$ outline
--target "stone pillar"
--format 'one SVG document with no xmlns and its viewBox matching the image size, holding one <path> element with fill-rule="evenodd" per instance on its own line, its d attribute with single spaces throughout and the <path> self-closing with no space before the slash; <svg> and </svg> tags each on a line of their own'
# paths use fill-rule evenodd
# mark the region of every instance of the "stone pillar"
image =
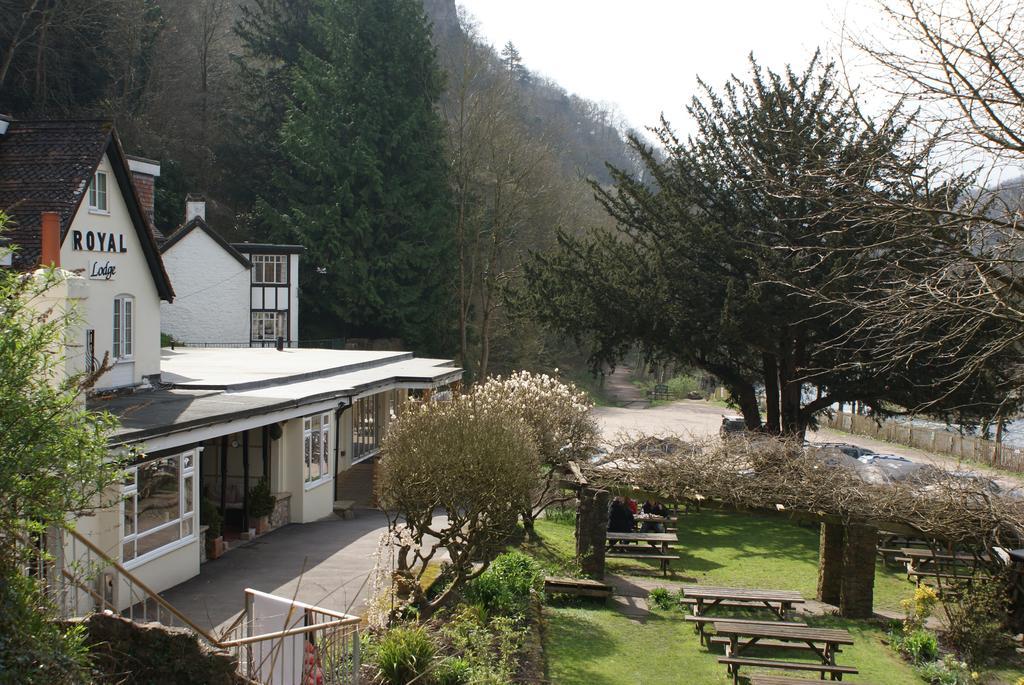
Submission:
<svg viewBox="0 0 1024 685">
<path fill-rule="evenodd" d="M 844 527 L 838 524 L 822 523 L 820 527 L 819 560 L 817 595 L 818 601 L 837 606 L 840 604 L 843 575 L 844 536 Z"/>
<path fill-rule="evenodd" d="M 604 579 L 605 565 L 605 550 L 610 494 L 606 491 L 583 488 L 579 491 L 576 527 L 576 556 L 583 573 L 592 578 L 599 580 Z"/>
<path fill-rule="evenodd" d="M 842 586 L 839 606 L 841 616 L 848 618 L 870 618 L 873 614 L 873 588 L 875 572 L 878 532 L 876 528 L 870 526 L 851 524 L 846 529 L 843 557 Z"/>
</svg>

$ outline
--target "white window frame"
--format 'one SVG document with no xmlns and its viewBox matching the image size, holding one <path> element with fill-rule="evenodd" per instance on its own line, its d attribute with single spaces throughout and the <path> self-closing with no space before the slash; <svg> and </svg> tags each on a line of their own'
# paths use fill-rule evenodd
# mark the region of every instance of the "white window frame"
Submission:
<svg viewBox="0 0 1024 685">
<path fill-rule="evenodd" d="M 134 296 L 123 294 L 115 297 L 113 301 L 113 309 L 111 355 L 115 360 L 129 360 L 133 358 L 134 352 L 134 333 L 136 314 L 136 309 L 134 305 Z"/>
<path fill-rule="evenodd" d="M 91 213 L 109 214 L 109 191 L 108 174 L 103 171 L 95 172 L 88 188 L 88 208 Z"/>
<path fill-rule="evenodd" d="M 304 486 L 307 491 L 333 479 L 330 470 L 330 461 L 331 449 L 330 444 L 332 412 L 325 412 L 319 414 L 303 417 L 303 454 Z M 319 453 L 312 454 L 312 435 L 319 432 Z M 318 459 L 320 470 L 319 477 L 312 478 L 312 458 Z M 313 425 L 313 420 L 316 416 L 320 419 L 318 427 Z"/>
<path fill-rule="evenodd" d="M 382 439 L 382 419 L 384 415 L 379 402 L 379 393 L 358 398 L 353 402 L 352 417 L 352 464 L 358 463 L 374 456 L 379 452 Z M 360 430 L 364 430 L 364 435 L 358 436 Z M 368 441 L 364 438 L 373 438 Z"/>
<path fill-rule="evenodd" d="M 275 341 L 279 336 L 288 340 L 288 323 L 286 312 L 279 310 L 251 310 L 251 341 Z M 272 337 L 266 337 L 265 332 L 265 324 L 268 320 L 273 320 L 273 325 L 274 333 Z"/>
<path fill-rule="evenodd" d="M 200 450 L 197 448 L 172 455 L 149 460 L 135 464 L 127 469 L 120 505 L 121 542 L 119 546 L 119 558 L 124 566 L 129 569 L 145 563 L 186 545 L 195 540 L 198 534 L 197 508 L 198 504 L 198 482 L 196 476 L 196 466 Z M 177 518 L 140 534 L 138 522 L 138 468 L 147 464 L 172 459 L 177 460 L 179 506 Z M 142 555 L 125 559 L 124 548 L 128 545 L 136 545 L 139 539 L 173 528 L 178 525 L 178 535 L 177 539 Z M 132 498 L 134 507 L 134 524 L 132 533 L 126 535 L 124 526 L 125 518 L 125 502 Z M 191 509 L 186 511 L 191 493 Z"/>
<path fill-rule="evenodd" d="M 252 284 L 259 285 L 287 285 L 289 281 L 289 264 L 288 255 L 274 254 L 254 254 L 249 256 L 252 264 Z M 268 270 L 273 272 L 272 278 L 267 278 Z"/>
</svg>

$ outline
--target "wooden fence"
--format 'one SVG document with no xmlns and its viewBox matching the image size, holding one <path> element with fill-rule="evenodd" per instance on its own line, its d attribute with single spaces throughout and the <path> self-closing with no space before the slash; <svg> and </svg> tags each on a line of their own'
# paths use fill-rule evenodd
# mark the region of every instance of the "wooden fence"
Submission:
<svg viewBox="0 0 1024 685">
<path fill-rule="evenodd" d="M 945 430 L 928 428 L 891 420 L 884 420 L 880 423 L 871 417 L 841 412 L 837 412 L 822 423 L 825 427 L 921 449 L 930 452 L 950 455 L 961 459 L 1015 472 L 1024 472 L 1024 449 L 1014 447 L 977 437 L 963 435 Z"/>
</svg>

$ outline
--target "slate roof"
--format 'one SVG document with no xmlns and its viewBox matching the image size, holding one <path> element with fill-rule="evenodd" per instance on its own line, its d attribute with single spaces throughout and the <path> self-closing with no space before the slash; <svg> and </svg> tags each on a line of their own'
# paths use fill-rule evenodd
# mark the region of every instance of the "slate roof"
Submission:
<svg viewBox="0 0 1024 685">
<path fill-rule="evenodd" d="M 20 247 L 13 257 L 13 267 L 21 269 L 32 269 L 39 263 L 41 251 L 41 211 L 55 211 L 60 217 L 62 242 L 86 193 L 90 179 L 105 153 L 109 156 L 116 180 L 130 212 L 145 256 L 161 298 L 170 301 L 173 297 L 173 290 L 160 258 L 152 227 L 143 212 L 131 180 L 125 156 L 111 122 L 100 120 L 14 120 L 0 140 L 0 207 L 13 219 L 5 235 Z"/>
<path fill-rule="evenodd" d="M 170 236 L 164 238 L 160 244 L 160 253 L 164 253 L 197 227 L 204 232 L 232 257 L 238 261 L 245 269 L 249 269 L 253 266 L 249 260 L 211 228 L 203 218 L 196 216 L 173 232 Z"/>
</svg>

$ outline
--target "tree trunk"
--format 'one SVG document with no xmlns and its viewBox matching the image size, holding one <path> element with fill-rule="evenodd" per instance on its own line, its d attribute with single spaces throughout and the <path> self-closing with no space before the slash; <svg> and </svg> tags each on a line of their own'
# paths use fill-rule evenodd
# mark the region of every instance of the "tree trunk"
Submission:
<svg viewBox="0 0 1024 685">
<path fill-rule="evenodd" d="M 730 390 L 742 413 L 748 430 L 757 431 L 762 428 L 761 417 L 754 388 L 751 384 L 746 383 L 738 385 L 734 385 Z"/>
<path fill-rule="evenodd" d="M 841 616 L 848 618 L 869 618 L 873 616 L 873 588 L 875 576 L 878 531 L 874 527 L 856 524 L 852 524 L 846 527 L 843 555 L 843 579 L 839 607 Z"/>
<path fill-rule="evenodd" d="M 766 400 L 766 433 L 777 434 L 781 433 L 779 383 L 777 358 L 773 355 L 763 354 L 763 366 Z"/>
<path fill-rule="evenodd" d="M 821 523 L 820 527 L 819 558 L 817 596 L 818 601 L 838 606 L 840 602 L 843 577 L 843 563 L 845 535 L 843 526 L 837 524 Z"/>
<path fill-rule="evenodd" d="M 589 577 L 599 580 L 603 579 L 605 574 L 605 550 L 610 494 L 606 491 L 584 488 L 580 490 L 576 526 L 576 556 L 582 572 Z"/>
</svg>

